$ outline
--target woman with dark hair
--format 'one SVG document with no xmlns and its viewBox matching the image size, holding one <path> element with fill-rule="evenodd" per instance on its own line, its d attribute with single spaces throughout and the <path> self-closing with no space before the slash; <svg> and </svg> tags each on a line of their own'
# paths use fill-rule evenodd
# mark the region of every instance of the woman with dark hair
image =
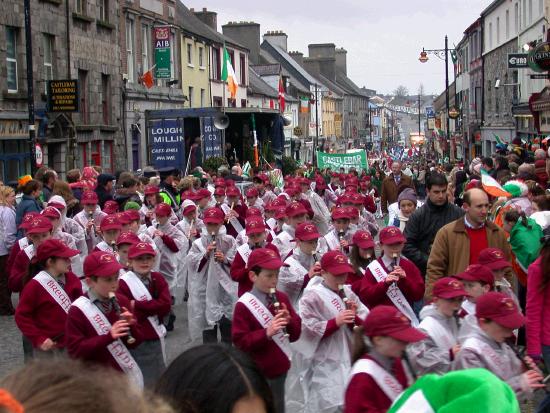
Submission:
<svg viewBox="0 0 550 413">
<path fill-rule="evenodd" d="M 24 215 L 29 212 L 42 212 L 43 207 L 38 199 L 41 195 L 42 191 L 42 185 L 39 181 L 32 179 L 25 183 L 23 187 L 18 188 L 18 192 L 22 192 L 23 196 L 20 202 L 17 206 L 16 211 L 16 224 L 18 228 L 22 220 Z M 20 230 L 18 233 L 18 239 L 24 236 Z"/>
<path fill-rule="evenodd" d="M 275 413 L 272 394 L 266 380 L 249 357 L 235 348 L 214 344 L 209 344 L 192 348 L 179 355 L 169 366 L 157 382 L 154 392 L 169 402 L 177 413 L 242 413 L 246 412 L 263 413 Z"/>
</svg>

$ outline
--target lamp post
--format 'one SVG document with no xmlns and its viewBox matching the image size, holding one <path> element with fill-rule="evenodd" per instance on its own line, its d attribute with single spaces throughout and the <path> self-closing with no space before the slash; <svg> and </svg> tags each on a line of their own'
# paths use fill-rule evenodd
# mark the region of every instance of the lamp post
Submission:
<svg viewBox="0 0 550 413">
<path fill-rule="evenodd" d="M 427 54 L 432 54 L 445 61 L 445 87 L 446 109 L 447 113 L 446 120 L 447 146 L 449 147 L 446 151 L 450 151 L 450 137 L 449 100 L 449 84 L 448 61 L 448 53 L 454 51 L 454 49 L 448 49 L 448 37 L 449 36 L 445 35 L 444 49 L 425 49 L 423 48 L 420 54 L 419 61 L 422 63 L 426 63 L 429 59 Z"/>
</svg>

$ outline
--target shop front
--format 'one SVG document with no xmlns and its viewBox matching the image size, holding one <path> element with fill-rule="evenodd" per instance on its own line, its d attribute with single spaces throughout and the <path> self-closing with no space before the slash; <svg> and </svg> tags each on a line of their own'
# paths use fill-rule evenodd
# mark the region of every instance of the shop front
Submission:
<svg viewBox="0 0 550 413">
<path fill-rule="evenodd" d="M 30 151 L 27 114 L 24 112 L 18 113 L 12 112 L 10 113 L 0 113 L 0 181 L 5 183 L 16 182 L 19 177 L 30 172 Z"/>
</svg>

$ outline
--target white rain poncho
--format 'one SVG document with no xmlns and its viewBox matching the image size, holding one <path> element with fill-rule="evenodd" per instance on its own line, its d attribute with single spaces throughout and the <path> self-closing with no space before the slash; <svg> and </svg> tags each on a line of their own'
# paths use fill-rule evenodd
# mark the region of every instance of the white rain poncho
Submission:
<svg viewBox="0 0 550 413">
<path fill-rule="evenodd" d="M 280 257 L 286 257 L 296 246 L 296 242 L 294 241 L 295 237 L 295 228 L 294 228 L 287 224 L 284 224 L 282 230 L 272 242 L 272 244 L 276 246 L 279 251 Z"/>
<path fill-rule="evenodd" d="M 213 328 L 224 316 L 231 320 L 234 307 L 238 298 L 237 296 L 238 284 L 232 280 L 229 274 L 230 264 L 234 259 L 236 252 L 235 240 L 230 236 L 219 233 L 215 238 L 217 249 L 224 253 L 227 265 L 216 262 L 213 254 L 206 258 L 207 247 L 211 244 L 213 239 L 211 235 L 204 235 L 192 244 L 186 261 L 188 268 L 188 289 L 189 293 L 188 304 L 188 311 L 189 333 L 193 340 L 199 339 L 202 335 L 202 331 Z M 203 266 L 198 270 L 204 257 L 206 261 Z"/>
<path fill-rule="evenodd" d="M 292 255 L 288 256 L 284 261 L 290 267 L 280 267 L 277 289 L 285 293 L 293 306 L 297 312 L 299 308 L 299 299 L 302 294 L 304 279 L 308 273 L 310 268 L 315 264 L 316 260 L 313 256 L 304 254 L 297 246 L 293 251 Z M 319 260 L 322 255 L 319 254 Z"/>
<path fill-rule="evenodd" d="M 351 353 L 352 331 L 348 326 L 342 326 L 330 336 L 323 338 L 328 320 L 334 319 L 339 313 L 345 310 L 345 304 L 338 294 L 325 286 L 322 277 L 315 277 L 307 286 L 300 301 L 299 314 L 302 320 L 302 331 L 300 339 L 291 345 L 295 351 L 291 368 L 287 376 L 286 385 L 287 402 L 286 407 L 287 411 L 305 413 L 325 413 L 340 412 L 343 405 L 345 389 L 348 381 L 351 367 Z M 346 284 L 345 289 L 346 296 L 358 304 L 358 315 L 362 320 L 367 316 L 368 310 L 352 291 Z"/>
<path fill-rule="evenodd" d="M 308 190 L 304 195 L 303 193 L 303 198 L 309 201 L 313 211 L 314 215 L 312 221 L 316 226 L 320 234 L 324 236 L 329 230 L 329 226 L 331 221 L 331 215 L 326 203 L 319 195 L 312 190 Z"/>
<path fill-rule="evenodd" d="M 99 244 L 102 240 L 102 239 L 98 232 L 102 220 L 107 214 L 101 211 L 101 207 L 97 206 L 91 217 L 94 221 L 94 229 L 87 233 L 86 228 L 87 224 L 90 219 L 88 215 L 85 210 L 80 211 L 79 213 L 75 215 L 74 220 L 83 228 L 88 252 L 92 252 L 97 244 Z"/>
<path fill-rule="evenodd" d="M 58 195 L 54 195 L 49 199 L 48 203 L 56 203 L 64 205 L 64 209 L 60 210 L 61 216 L 61 230 L 73 236 L 77 248 L 80 252 L 80 256 L 83 261 L 88 254 L 88 248 L 85 237 L 85 232 L 81 225 L 73 219 L 66 216 L 67 210 L 67 206 L 64 198 Z"/>
</svg>

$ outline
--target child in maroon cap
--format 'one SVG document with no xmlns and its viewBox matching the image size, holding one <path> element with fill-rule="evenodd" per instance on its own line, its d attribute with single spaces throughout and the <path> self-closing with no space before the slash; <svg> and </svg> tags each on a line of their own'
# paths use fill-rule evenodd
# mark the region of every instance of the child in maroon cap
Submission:
<svg viewBox="0 0 550 413">
<path fill-rule="evenodd" d="M 386 412 L 401 393 L 410 385 L 402 358 L 406 356 L 405 352 L 408 344 L 418 342 L 426 338 L 426 334 L 411 326 L 410 320 L 393 306 L 381 305 L 371 310 L 364 321 L 361 328 L 355 331 L 354 336 L 353 366 L 351 370 L 351 377 L 345 393 L 345 402 L 344 413 Z M 365 336 L 369 339 L 370 349 L 365 342 Z"/>
<path fill-rule="evenodd" d="M 245 292 L 236 303 L 232 326 L 232 338 L 235 346 L 251 356 L 267 379 L 273 392 L 277 412 L 284 412 L 285 398 L 284 393 L 286 376 L 289 369 L 292 351 L 288 342 L 294 342 L 299 338 L 301 330 L 301 321 L 285 293 L 276 290 L 280 268 L 284 265 L 277 252 L 266 248 L 260 248 L 252 251 L 248 260 L 248 275 L 253 286 L 250 292 Z"/>
<path fill-rule="evenodd" d="M 142 337 L 133 314 L 128 311 L 131 306 L 130 301 L 123 295 L 117 292 L 119 272 L 123 268 L 111 254 L 97 251 L 87 256 L 84 262 L 84 272 L 89 289 L 87 293 L 73 302 L 68 312 L 66 328 L 67 344 L 67 351 L 71 357 L 105 365 L 127 374 L 130 379 L 137 385 L 143 387 L 143 378 L 141 370 L 128 350 L 140 344 Z"/>
<path fill-rule="evenodd" d="M 204 211 L 203 218 L 207 234 L 198 239 L 192 244 L 187 258 L 188 270 L 188 288 L 189 292 L 188 307 L 189 330 L 192 340 L 202 338 L 204 343 L 217 342 L 218 338 L 217 332 L 219 327 L 223 343 L 231 343 L 231 321 L 234 305 L 237 299 L 238 284 L 232 280 L 229 274 L 231 264 L 234 259 L 236 251 L 235 239 L 221 231 L 225 216 L 222 210 L 218 208 L 209 208 Z"/>
<path fill-rule="evenodd" d="M 303 399 L 308 411 L 315 412 L 336 411 L 343 406 L 343 397 L 351 366 L 351 343 L 353 327 L 361 325 L 369 310 L 363 305 L 348 285 L 344 285 L 349 274 L 354 271 L 345 255 L 338 250 L 326 252 L 321 259 L 321 276 L 311 279 L 301 298 L 299 313 L 302 320 L 302 335 L 297 349 L 296 364 L 297 374 L 293 374 L 288 387 L 294 391 L 303 393 L 291 396 L 293 401 Z M 294 382 L 299 376 L 303 379 Z"/>
<path fill-rule="evenodd" d="M 85 191 L 82 195 L 80 203 L 84 209 L 74 216 L 74 220 L 84 228 L 85 232 L 85 237 L 89 252 L 93 251 L 95 247 L 101 240 L 98 230 L 103 219 L 107 214 L 100 209 L 98 205 L 99 200 L 95 191 Z"/>
<path fill-rule="evenodd" d="M 120 221 L 116 215 L 109 215 L 104 217 L 99 228 L 102 239 L 104 239 L 95 246 L 94 251 L 99 251 L 108 252 L 116 256 L 116 240 L 120 234 L 122 230 L 122 226 Z"/>
<path fill-rule="evenodd" d="M 162 274 L 153 271 L 156 253 L 150 244 L 141 242 L 131 246 L 128 253 L 128 259 L 131 270 L 122 275 L 119 282 L 118 291 L 128 299 L 134 309 L 138 324 L 143 336 L 143 342 L 136 348 L 131 350 L 132 355 L 143 373 L 145 386 L 149 387 L 153 385 L 162 373 L 166 365 L 164 338 L 166 334 L 166 329 L 163 324 L 163 318 L 169 314 L 171 309 L 171 300 L 169 288 Z"/>
<path fill-rule="evenodd" d="M 458 317 L 456 316 L 467 293 L 459 280 L 451 277 L 443 277 L 434 284 L 432 304 L 425 306 L 420 313 L 421 322 L 419 328 L 428 335 L 427 339 L 409 346 L 408 353 L 415 371 L 419 376 L 429 373 L 444 374 L 450 371 L 451 363 L 459 351 L 458 336 L 460 326 Z"/>
<path fill-rule="evenodd" d="M 308 216 L 308 212 L 302 204 L 298 202 L 291 202 L 286 208 L 286 215 L 288 219 L 288 223 L 283 225 L 282 230 L 273 241 L 273 243 L 278 249 L 282 257 L 286 257 L 292 249 L 296 247 L 295 238 L 295 229 L 299 224 L 307 221 Z"/>
<path fill-rule="evenodd" d="M 31 341 L 36 356 L 44 356 L 51 357 L 65 348 L 66 341 L 65 332 L 65 324 L 69 308 L 72 302 L 82 295 L 82 285 L 80 281 L 70 270 L 70 258 L 78 255 L 80 251 L 69 248 L 59 240 L 49 239 L 43 242 L 37 247 L 35 255 L 28 270 L 27 280 L 23 281 L 24 287 L 15 314 L 15 320 L 24 337 Z"/>
<path fill-rule="evenodd" d="M 468 315 L 475 314 L 476 301 L 483 295 L 494 289 L 494 277 L 490 269 L 484 265 L 476 264 L 469 265 L 462 273 L 454 275 L 454 277 L 462 281 L 464 288 L 468 294 L 466 298 L 463 302 L 459 314 L 460 317 L 465 317 Z"/>
<path fill-rule="evenodd" d="M 259 191 L 254 187 L 252 187 L 247 190 L 245 194 L 246 196 L 246 204 L 248 208 L 254 207 L 259 208 L 263 215 L 264 205 L 264 204 L 263 200 L 259 197 Z"/>
<path fill-rule="evenodd" d="M 230 272 L 231 278 L 235 281 L 239 283 L 238 294 L 239 297 L 252 288 L 252 283 L 248 275 L 247 265 L 248 259 L 252 251 L 258 248 L 269 248 L 278 253 L 277 248 L 271 243 L 267 241 L 267 229 L 263 220 L 261 217 L 251 217 L 247 219 L 245 231 L 246 231 L 247 242 L 239 246 L 236 250 L 235 257 L 231 265 Z"/>
<path fill-rule="evenodd" d="M 368 231 L 359 230 L 352 236 L 352 246 L 350 254 L 350 262 L 356 271 L 348 277 L 347 284 L 351 285 L 353 290 L 356 294 L 360 294 L 361 283 L 366 271 L 366 269 L 371 262 L 376 259 L 375 250 L 375 243 L 371 235 Z"/>
<path fill-rule="evenodd" d="M 319 250 L 318 240 L 322 237 L 313 223 L 307 222 L 298 225 L 295 232 L 295 238 L 296 246 L 288 256 L 283 260 L 288 267 L 283 267 L 280 272 L 279 279 L 278 288 L 287 294 L 293 306 L 299 308 L 299 300 L 310 279 L 320 275 L 321 271 L 320 260 L 322 255 Z"/>
<path fill-rule="evenodd" d="M 390 226 L 384 228 L 380 231 L 379 238 L 383 255 L 377 259 L 371 262 L 368 266 L 363 277 L 359 296 L 363 302 L 368 304 L 371 308 L 381 304 L 388 305 L 393 305 L 410 319 L 413 326 L 418 326 L 419 321 L 412 307 L 413 303 L 421 299 L 424 294 L 424 281 L 419 270 L 414 263 L 401 255 L 406 239 L 397 227 Z"/>
<path fill-rule="evenodd" d="M 332 250 L 339 250 L 347 254 L 349 253 L 351 243 L 353 234 L 350 230 L 350 215 L 346 208 L 342 207 L 337 207 L 331 212 L 332 224 L 332 228 L 323 238 L 321 249 L 325 251 Z"/>
<path fill-rule="evenodd" d="M 478 258 L 478 263 L 485 266 L 490 269 L 494 277 L 494 287 L 495 291 L 504 293 L 514 299 L 519 306 L 519 301 L 511 285 L 505 277 L 509 269 L 513 265 L 507 260 L 503 250 L 496 248 L 487 248 L 480 251 Z"/>
<path fill-rule="evenodd" d="M 233 186 L 226 189 L 226 201 L 220 206 L 225 215 L 225 225 L 228 235 L 235 237 L 244 229 L 246 213 L 248 208 L 241 199 L 241 194 L 238 188 Z"/>
<path fill-rule="evenodd" d="M 541 382 L 543 376 L 530 357 L 526 357 L 522 360 L 506 341 L 514 336 L 514 330 L 524 325 L 525 319 L 514 300 L 504 294 L 496 292 L 488 292 L 477 299 L 475 316 L 477 322 L 474 329 L 469 332 L 462 343 L 462 347 L 453 364 L 453 369 L 484 368 L 490 371 L 511 386 L 520 401 L 531 398 L 533 390 L 546 387 Z"/>
</svg>

